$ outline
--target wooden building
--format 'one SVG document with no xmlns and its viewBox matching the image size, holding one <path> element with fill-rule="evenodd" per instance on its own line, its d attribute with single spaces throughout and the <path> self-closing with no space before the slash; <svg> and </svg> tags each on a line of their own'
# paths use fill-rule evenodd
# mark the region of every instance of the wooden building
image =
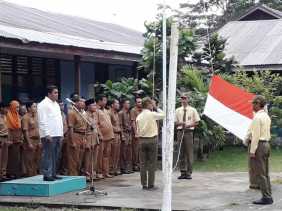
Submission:
<svg viewBox="0 0 282 211">
<path fill-rule="evenodd" d="M 99 82 L 104 82 L 109 79 L 115 81 L 124 76 L 129 77 L 136 77 L 138 73 L 137 70 L 137 64 L 141 57 L 140 53 L 144 41 L 141 33 L 118 25 L 99 22 L 82 18 L 52 13 L 17 5 L 0 0 L 0 96 L 1 100 L 7 102 L 13 99 L 18 99 L 23 102 L 30 99 L 39 100 L 44 96 L 44 90 L 47 85 L 54 84 L 60 88 L 62 100 L 67 97 L 72 93 L 77 92 L 86 98 L 92 96 L 94 91 L 94 83 Z"/>
</svg>

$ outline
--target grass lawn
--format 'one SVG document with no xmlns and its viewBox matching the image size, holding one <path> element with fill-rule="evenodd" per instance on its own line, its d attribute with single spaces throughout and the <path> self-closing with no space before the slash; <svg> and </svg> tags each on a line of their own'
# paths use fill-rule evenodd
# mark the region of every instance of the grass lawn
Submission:
<svg viewBox="0 0 282 211">
<path fill-rule="evenodd" d="M 210 154 L 208 160 L 206 161 L 196 161 L 194 164 L 193 168 L 195 171 L 218 172 L 236 172 L 248 171 L 247 154 L 247 149 L 242 147 L 226 147 L 221 151 L 216 151 Z M 282 172 L 282 149 L 272 149 L 270 163 L 270 168 L 272 172 Z"/>
</svg>

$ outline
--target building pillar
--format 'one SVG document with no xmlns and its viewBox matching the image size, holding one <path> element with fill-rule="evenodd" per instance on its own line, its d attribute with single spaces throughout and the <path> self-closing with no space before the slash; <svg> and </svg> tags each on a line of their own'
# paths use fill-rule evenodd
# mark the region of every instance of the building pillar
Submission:
<svg viewBox="0 0 282 211">
<path fill-rule="evenodd" d="M 74 70 L 75 78 L 74 82 L 75 86 L 75 92 L 79 94 L 80 96 L 80 80 L 81 82 L 80 77 L 81 79 L 80 72 L 80 67 L 81 57 L 77 55 L 74 56 L 74 60 L 75 72 Z"/>
</svg>

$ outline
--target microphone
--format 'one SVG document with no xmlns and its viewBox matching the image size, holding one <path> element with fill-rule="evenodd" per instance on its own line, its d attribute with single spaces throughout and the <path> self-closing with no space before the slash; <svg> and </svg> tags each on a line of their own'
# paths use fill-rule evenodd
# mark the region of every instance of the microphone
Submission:
<svg viewBox="0 0 282 211">
<path fill-rule="evenodd" d="M 74 105 L 75 104 L 71 99 L 67 98 L 65 100 L 70 103 Z"/>
</svg>

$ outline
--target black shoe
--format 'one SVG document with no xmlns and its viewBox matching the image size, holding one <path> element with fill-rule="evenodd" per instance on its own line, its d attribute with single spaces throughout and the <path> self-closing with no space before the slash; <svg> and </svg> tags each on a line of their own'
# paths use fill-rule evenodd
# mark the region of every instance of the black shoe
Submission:
<svg viewBox="0 0 282 211">
<path fill-rule="evenodd" d="M 186 175 L 181 175 L 177 178 L 180 179 L 186 179 Z"/>
<path fill-rule="evenodd" d="M 56 180 L 52 177 L 43 177 L 43 181 L 54 181 Z"/>
<path fill-rule="evenodd" d="M 53 179 L 58 180 L 64 179 L 62 178 L 64 177 L 55 176 L 53 176 Z"/>
<path fill-rule="evenodd" d="M 136 165 L 133 169 L 133 171 L 138 172 L 140 171 L 140 168 L 137 166 Z"/>
<path fill-rule="evenodd" d="M 130 170 L 126 170 L 122 172 L 124 173 L 122 174 L 130 174 L 134 173 L 134 172 Z"/>
<path fill-rule="evenodd" d="M 260 189 L 260 187 L 255 185 L 251 185 L 250 184 L 249 189 L 253 189 L 258 190 Z"/>
<path fill-rule="evenodd" d="M 154 186 L 148 186 L 147 190 L 152 191 L 159 189 L 158 188 Z"/>
<path fill-rule="evenodd" d="M 143 190 L 147 190 L 149 188 L 147 186 L 143 186 L 142 188 Z"/>
<path fill-rule="evenodd" d="M 190 179 L 192 179 L 191 175 L 186 175 L 184 179 L 192 180 Z"/>
<path fill-rule="evenodd" d="M 268 205 L 273 204 L 273 199 L 271 198 L 260 198 L 262 199 L 253 202 L 253 204 L 260 205 Z"/>
</svg>

